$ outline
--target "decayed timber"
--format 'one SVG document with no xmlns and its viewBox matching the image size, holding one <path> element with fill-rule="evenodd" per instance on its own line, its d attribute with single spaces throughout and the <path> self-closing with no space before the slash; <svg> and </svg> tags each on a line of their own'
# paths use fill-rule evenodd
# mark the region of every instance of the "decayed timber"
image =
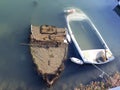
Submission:
<svg viewBox="0 0 120 90">
<path fill-rule="evenodd" d="M 45 25 L 39 26 L 35 26 L 31 25 L 31 31 L 30 40 L 30 44 L 27 45 L 30 45 L 31 52 L 33 59 L 34 62 L 37 68 L 38 73 L 41 74 L 42 74 L 43 78 L 47 83 L 50 86 L 57 80 L 60 75 L 61 71 L 63 71 L 64 67 L 64 62 L 67 52 L 67 43 L 64 43 L 64 42 L 66 39 L 66 34 L 65 29 L 61 28 L 58 28 L 54 26 Z"/>
</svg>

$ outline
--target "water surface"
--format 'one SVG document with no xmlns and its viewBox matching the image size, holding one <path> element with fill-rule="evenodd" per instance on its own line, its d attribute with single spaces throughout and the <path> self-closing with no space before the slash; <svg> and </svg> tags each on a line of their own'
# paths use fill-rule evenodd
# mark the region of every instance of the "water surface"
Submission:
<svg viewBox="0 0 120 90">
<path fill-rule="evenodd" d="M 84 50 L 99 49 L 104 49 L 104 48 L 100 40 L 96 34 L 95 30 L 94 29 L 91 25 L 91 23 L 87 20 L 83 20 L 81 21 L 71 21 L 70 23 L 71 29 L 73 33 L 74 34 L 77 41 L 81 49 Z"/>
<path fill-rule="evenodd" d="M 64 8 L 69 7 L 75 7 L 79 8 L 85 12 L 88 15 L 99 31 L 116 58 L 115 61 L 109 63 L 104 65 L 102 65 L 98 66 L 108 73 L 111 74 L 116 71 L 120 71 L 120 44 L 120 38 L 119 40 L 120 34 L 120 18 L 113 10 L 113 9 L 116 5 L 117 1 L 113 0 L 109 1 L 110 0 L 102 0 L 99 2 L 96 0 L 89 0 L 91 1 L 85 0 L 51 0 L 53 1 L 45 0 L 0 0 L 0 90 L 44 90 L 48 89 L 49 90 L 73 90 L 73 88 L 77 86 L 81 83 L 86 84 L 91 80 L 94 80 L 98 78 L 101 73 L 95 68 L 91 65 L 86 65 L 80 66 L 73 63 L 68 59 L 66 63 L 66 67 L 64 72 L 62 73 L 60 78 L 58 80 L 53 87 L 49 88 L 46 87 L 45 83 L 42 79 L 41 76 L 38 76 L 34 68 L 34 67 L 30 53 L 29 47 L 27 46 L 21 46 L 20 43 L 27 43 L 29 42 L 30 24 L 39 25 L 45 24 L 54 25 L 60 27 L 66 27 L 65 19 L 64 16 L 63 12 Z M 70 49 L 70 56 L 74 56 L 75 54 L 74 50 L 71 46 Z"/>
</svg>

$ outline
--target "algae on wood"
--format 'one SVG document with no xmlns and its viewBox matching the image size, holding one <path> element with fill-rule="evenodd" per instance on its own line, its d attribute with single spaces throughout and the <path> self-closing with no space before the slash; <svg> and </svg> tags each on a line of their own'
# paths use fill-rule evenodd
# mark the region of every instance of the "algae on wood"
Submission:
<svg viewBox="0 0 120 90">
<path fill-rule="evenodd" d="M 67 52 L 67 47 L 68 49 L 67 43 L 65 43 L 66 38 L 66 34 L 65 29 L 61 28 L 58 28 L 54 26 L 45 25 L 39 26 L 32 26 L 31 24 L 31 33 L 30 40 L 31 38 L 30 45 L 31 52 L 33 59 L 35 65 L 36 65 L 38 73 L 42 74 L 43 75 L 43 79 L 46 81 L 49 86 L 53 84 L 58 78 L 60 74 L 64 68 L 64 62 Z"/>
</svg>

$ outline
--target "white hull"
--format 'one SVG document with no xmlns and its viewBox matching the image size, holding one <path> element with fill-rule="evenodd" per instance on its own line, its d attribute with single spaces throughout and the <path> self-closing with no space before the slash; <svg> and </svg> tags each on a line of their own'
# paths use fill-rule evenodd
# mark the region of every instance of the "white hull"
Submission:
<svg viewBox="0 0 120 90">
<path fill-rule="evenodd" d="M 74 44 L 74 46 L 75 46 L 77 50 L 79 55 L 82 57 L 82 61 L 85 63 L 94 64 L 102 64 L 107 63 L 115 59 L 114 58 L 114 57 L 111 52 L 107 45 L 100 34 L 97 29 L 89 18 L 80 10 L 78 12 L 78 9 L 68 9 L 70 10 L 66 10 L 63 12 L 67 13 L 65 18 L 66 20 L 68 32 L 70 36 L 71 40 Z M 92 49 L 92 48 L 87 50 L 81 49 L 81 43 L 83 42 L 79 42 L 77 38 L 74 36 L 73 29 L 71 27 L 70 21 L 71 22 L 73 21 L 81 22 L 83 21 L 87 21 L 86 24 L 87 22 L 89 26 L 93 28 L 92 32 L 96 35 L 100 42 L 103 48 L 98 48 Z M 75 60 L 77 60 L 76 63 L 78 62 L 78 59 Z M 79 38 L 81 38 L 80 35 Z"/>
</svg>

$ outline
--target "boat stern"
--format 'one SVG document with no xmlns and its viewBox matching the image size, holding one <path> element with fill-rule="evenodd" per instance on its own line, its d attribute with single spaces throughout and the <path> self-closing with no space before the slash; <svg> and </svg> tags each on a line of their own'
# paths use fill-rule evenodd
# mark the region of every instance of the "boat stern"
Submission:
<svg viewBox="0 0 120 90">
<path fill-rule="evenodd" d="M 114 57 L 109 49 L 95 49 L 93 50 L 86 50 L 82 51 L 84 57 L 85 58 L 84 61 L 86 63 L 101 64 L 108 63 L 109 62 L 113 60 L 114 60 L 115 57 Z"/>
</svg>

